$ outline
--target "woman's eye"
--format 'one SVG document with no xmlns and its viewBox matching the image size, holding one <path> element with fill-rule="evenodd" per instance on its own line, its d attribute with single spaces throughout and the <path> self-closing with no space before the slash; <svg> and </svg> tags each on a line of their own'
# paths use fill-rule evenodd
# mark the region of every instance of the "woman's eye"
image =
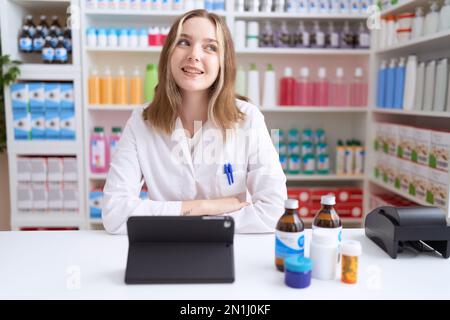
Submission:
<svg viewBox="0 0 450 320">
<path fill-rule="evenodd" d="M 182 39 L 178 41 L 178 45 L 188 45 L 189 44 L 187 40 L 183 39 Z"/>
<path fill-rule="evenodd" d="M 207 46 L 208 50 L 216 52 L 217 51 L 217 47 L 214 45 L 209 45 Z"/>
</svg>

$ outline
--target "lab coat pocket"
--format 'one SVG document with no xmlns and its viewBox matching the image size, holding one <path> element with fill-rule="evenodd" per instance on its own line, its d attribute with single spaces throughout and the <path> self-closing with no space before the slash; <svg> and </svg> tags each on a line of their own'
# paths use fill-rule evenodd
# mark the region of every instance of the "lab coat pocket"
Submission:
<svg viewBox="0 0 450 320">
<path fill-rule="evenodd" d="M 229 184 L 228 180 L 227 175 L 223 173 L 219 173 L 217 179 L 219 186 L 220 197 L 229 197 L 238 195 L 246 192 L 246 171 L 237 171 L 233 173 L 234 183 Z"/>
</svg>

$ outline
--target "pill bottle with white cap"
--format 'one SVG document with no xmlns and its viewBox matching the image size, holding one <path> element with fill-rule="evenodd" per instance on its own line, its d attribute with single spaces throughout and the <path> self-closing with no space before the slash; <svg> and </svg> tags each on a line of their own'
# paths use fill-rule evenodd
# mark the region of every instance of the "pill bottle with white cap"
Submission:
<svg viewBox="0 0 450 320">
<path fill-rule="evenodd" d="M 284 271 L 284 262 L 285 258 L 294 255 L 304 256 L 304 244 L 305 240 L 304 231 L 304 224 L 297 211 L 299 206 L 298 200 L 294 199 L 287 199 L 285 202 L 285 213 L 280 218 L 276 226 L 275 235 L 275 262 L 276 268 L 280 271 Z"/>
<path fill-rule="evenodd" d="M 313 230 L 317 228 L 324 229 L 328 232 L 335 235 L 336 241 L 340 242 L 342 238 L 342 222 L 338 214 L 334 208 L 335 203 L 336 205 L 336 200 L 334 195 L 325 195 L 321 197 L 321 204 L 322 206 L 315 216 L 313 221 L 312 228 Z"/>
</svg>

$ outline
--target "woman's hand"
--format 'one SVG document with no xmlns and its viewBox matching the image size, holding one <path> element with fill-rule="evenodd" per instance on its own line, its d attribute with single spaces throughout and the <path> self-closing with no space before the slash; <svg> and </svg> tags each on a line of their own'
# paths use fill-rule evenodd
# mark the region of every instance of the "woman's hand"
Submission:
<svg viewBox="0 0 450 320">
<path fill-rule="evenodd" d="M 250 204 L 246 202 L 241 202 L 236 198 L 230 197 L 228 198 L 224 198 L 208 200 L 203 200 L 183 201 L 182 206 L 182 214 L 185 215 L 199 216 L 204 215 L 218 215 L 231 212 L 237 211 L 246 206 Z"/>
</svg>

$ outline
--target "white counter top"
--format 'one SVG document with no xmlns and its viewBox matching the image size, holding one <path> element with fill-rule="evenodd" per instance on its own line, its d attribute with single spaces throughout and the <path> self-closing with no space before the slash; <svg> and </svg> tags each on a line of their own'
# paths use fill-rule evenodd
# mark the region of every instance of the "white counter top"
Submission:
<svg viewBox="0 0 450 320">
<path fill-rule="evenodd" d="M 35 299 L 191 299 L 368 299 L 450 299 L 450 260 L 428 253 L 414 254 L 408 251 L 400 254 L 396 260 L 392 259 L 365 236 L 363 229 L 344 229 L 343 238 L 361 241 L 364 254 L 360 257 L 359 282 L 355 285 L 342 284 L 338 278 L 334 281 L 322 281 L 313 279 L 310 287 L 306 289 L 291 289 L 284 284 L 284 274 L 276 270 L 274 264 L 274 235 L 235 235 L 235 282 L 231 284 L 166 285 L 125 285 L 124 278 L 128 246 L 127 236 L 113 236 L 101 231 L 43 232 L 0 232 L 0 299 L 30 298 Z M 311 231 L 307 230 L 307 241 Z"/>
</svg>

